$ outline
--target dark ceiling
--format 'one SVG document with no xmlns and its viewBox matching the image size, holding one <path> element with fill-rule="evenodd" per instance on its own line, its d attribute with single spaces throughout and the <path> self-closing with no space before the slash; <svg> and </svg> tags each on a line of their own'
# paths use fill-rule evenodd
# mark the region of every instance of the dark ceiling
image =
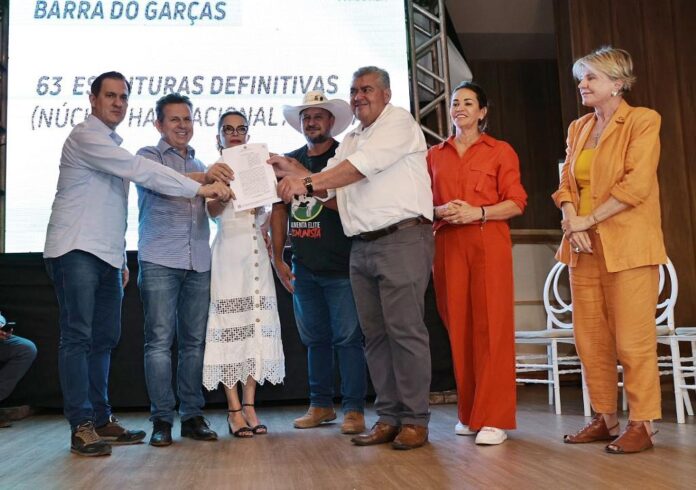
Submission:
<svg viewBox="0 0 696 490">
<path fill-rule="evenodd" d="M 554 59 L 556 55 L 554 33 L 553 0 L 445 0 L 446 7 L 465 57 L 468 61 L 475 60 Z"/>
</svg>

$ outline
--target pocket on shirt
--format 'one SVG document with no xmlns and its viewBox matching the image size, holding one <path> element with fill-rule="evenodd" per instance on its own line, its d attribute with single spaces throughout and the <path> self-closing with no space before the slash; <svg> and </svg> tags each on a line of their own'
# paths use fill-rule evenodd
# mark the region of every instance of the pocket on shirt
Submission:
<svg viewBox="0 0 696 490">
<path fill-rule="evenodd" d="M 475 192 L 483 192 L 486 190 L 497 189 L 497 168 L 486 162 L 472 162 L 470 169 L 471 173 L 471 179 Z"/>
</svg>

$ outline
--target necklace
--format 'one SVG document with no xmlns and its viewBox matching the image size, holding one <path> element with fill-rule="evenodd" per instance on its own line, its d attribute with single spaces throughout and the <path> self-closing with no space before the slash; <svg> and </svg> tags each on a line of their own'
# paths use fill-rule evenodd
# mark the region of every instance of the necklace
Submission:
<svg viewBox="0 0 696 490">
<path fill-rule="evenodd" d="M 595 147 L 597 146 L 602 134 L 604 129 L 604 125 L 598 122 L 596 122 L 595 126 L 591 134 L 591 137 L 594 148 Z"/>
</svg>

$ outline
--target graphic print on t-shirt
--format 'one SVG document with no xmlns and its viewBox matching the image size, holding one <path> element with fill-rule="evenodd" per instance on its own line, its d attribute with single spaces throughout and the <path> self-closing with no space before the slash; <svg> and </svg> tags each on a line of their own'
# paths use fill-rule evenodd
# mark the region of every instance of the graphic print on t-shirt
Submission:
<svg viewBox="0 0 696 490">
<path fill-rule="evenodd" d="M 293 219 L 290 223 L 291 233 L 291 238 L 309 238 L 316 239 L 321 238 L 321 221 L 314 221 L 322 211 L 324 207 L 322 201 L 315 198 L 302 195 L 292 200 L 291 211 Z"/>
</svg>

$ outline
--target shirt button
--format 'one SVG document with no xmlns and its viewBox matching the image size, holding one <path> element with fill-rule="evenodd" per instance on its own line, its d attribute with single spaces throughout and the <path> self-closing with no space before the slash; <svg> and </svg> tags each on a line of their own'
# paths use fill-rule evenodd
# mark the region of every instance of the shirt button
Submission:
<svg viewBox="0 0 696 490">
<path fill-rule="evenodd" d="M 257 263 L 255 263 L 254 266 L 257 267 L 260 265 Z"/>
<path fill-rule="evenodd" d="M 256 225 L 254 224 L 252 224 L 252 228 L 256 228 Z"/>
<path fill-rule="evenodd" d="M 257 289 L 256 291 L 255 289 L 255 294 L 259 294 L 260 291 Z"/>
<path fill-rule="evenodd" d="M 259 277 L 255 277 L 254 279 L 255 281 L 259 281 Z"/>
<path fill-rule="evenodd" d="M 254 254 L 258 254 L 258 250 L 254 250 L 254 252 L 253 250 Z"/>
<path fill-rule="evenodd" d="M 260 323 L 261 320 L 258 318 L 256 319 L 256 323 Z"/>
</svg>

